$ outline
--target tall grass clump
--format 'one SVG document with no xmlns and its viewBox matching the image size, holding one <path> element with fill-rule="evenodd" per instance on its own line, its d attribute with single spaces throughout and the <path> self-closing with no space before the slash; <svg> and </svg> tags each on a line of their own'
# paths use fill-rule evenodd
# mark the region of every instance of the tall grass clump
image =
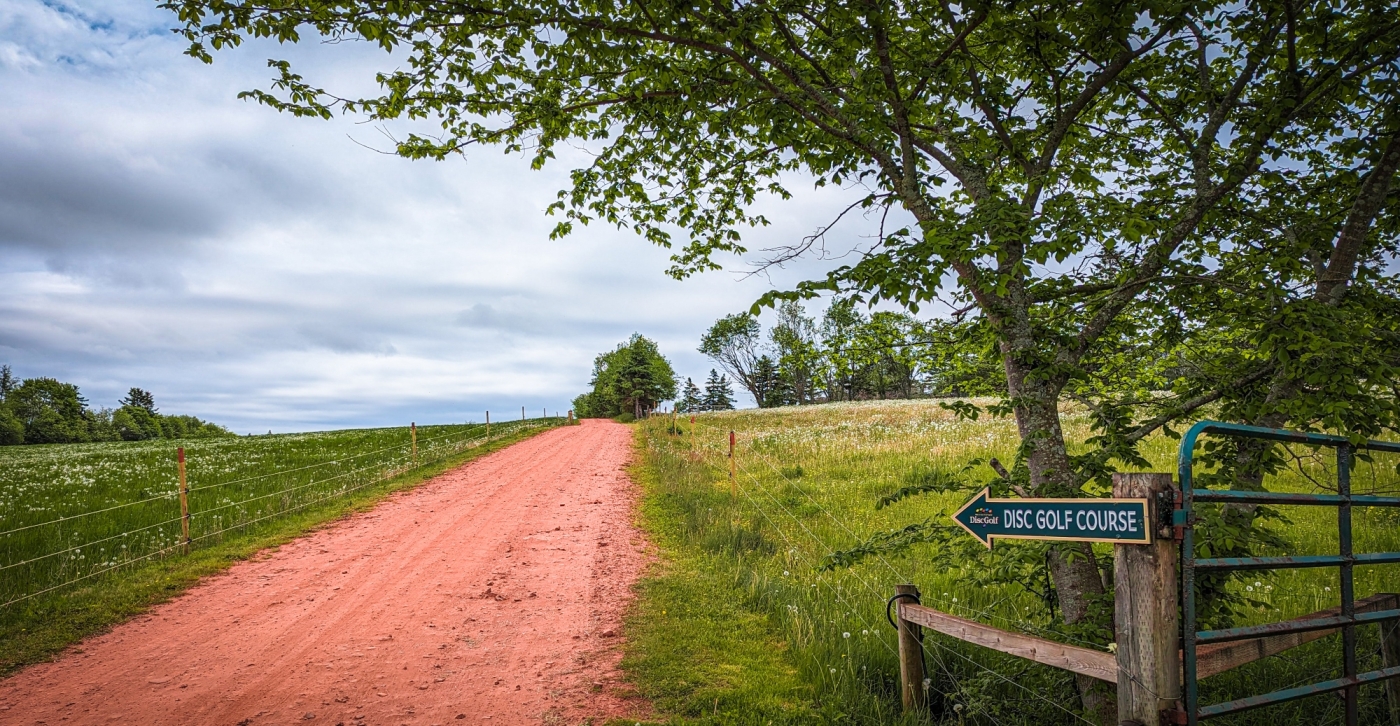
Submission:
<svg viewBox="0 0 1400 726">
<path fill-rule="evenodd" d="M 644 502 L 642 521 L 659 546 L 663 561 L 642 586 L 626 663 L 641 691 L 677 720 L 699 723 L 812 723 L 1083 724 L 1079 698 L 1070 674 L 928 632 L 924 642 L 932 711 L 925 719 L 900 714 L 895 632 L 885 619 L 886 600 L 899 582 L 917 583 L 927 605 L 988 624 L 1088 647 L 1102 647 L 1059 625 L 1047 583 L 973 552 L 967 559 L 938 565 L 934 544 L 913 538 L 902 551 L 841 560 L 842 553 L 903 536 L 910 523 L 954 526 L 949 516 L 969 495 L 946 485 L 973 461 L 1013 461 L 1018 443 L 1014 422 L 1002 419 L 960 420 L 931 401 L 885 401 L 705 414 L 675 430 L 670 418 L 649 420 L 639 431 Z M 1202 682 L 1205 703 L 1341 675 L 1340 637 L 1335 636 Z M 1245 608 L 1239 624 L 1289 618 L 1338 604 L 1335 571 L 1303 570 L 1254 575 L 1237 585 Z M 1269 525 L 1302 553 L 1336 552 L 1335 509 L 1292 507 Z M 1245 714 L 1221 723 L 1279 726 L 1340 722 L 1339 700 L 1329 695 Z M 1393 511 L 1356 510 L 1357 551 L 1400 550 L 1400 534 Z M 1301 464 L 1267 482 L 1272 490 L 1314 490 L 1328 486 L 1328 464 L 1300 450 Z M 1400 591 L 1400 568 L 1357 568 L 1357 596 Z M 1159 436 L 1142 447 L 1154 471 L 1174 471 L 1177 440 Z M 1356 491 L 1398 489 L 1393 463 L 1355 474 Z M 1362 690 L 1367 723 L 1383 724 L 1384 693 L 1378 686 Z M 730 498 L 726 454 L 729 429 L 737 433 L 738 500 Z M 1064 414 L 1067 437 L 1080 443 L 1090 436 L 1090 418 L 1069 410 Z M 1362 667 L 1379 666 L 1375 627 L 1362 631 Z M 1108 557 L 1111 547 L 1096 545 L 1097 554 Z"/>
</svg>

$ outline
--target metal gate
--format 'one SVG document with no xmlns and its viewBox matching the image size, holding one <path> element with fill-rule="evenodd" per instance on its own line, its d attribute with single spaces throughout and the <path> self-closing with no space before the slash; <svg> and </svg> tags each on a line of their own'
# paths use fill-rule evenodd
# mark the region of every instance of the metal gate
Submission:
<svg viewBox="0 0 1400 726">
<path fill-rule="evenodd" d="M 1202 720 L 1324 693 L 1342 691 L 1345 699 L 1345 724 L 1358 726 L 1358 687 L 1400 676 L 1400 664 L 1358 674 L 1356 626 L 1400 619 L 1400 608 L 1357 613 L 1352 574 L 1355 566 L 1400 563 L 1400 552 L 1353 554 L 1352 506 L 1400 507 L 1400 498 L 1351 494 L 1352 455 L 1357 449 L 1400 454 L 1400 443 L 1373 440 L 1356 447 L 1345 437 L 1271 429 L 1203 420 L 1190 428 L 1183 437 L 1179 448 L 1180 508 L 1174 513 L 1173 524 L 1181 528 L 1181 585 L 1185 723 L 1194 726 Z M 1343 677 L 1335 679 L 1204 706 L 1199 705 L 1197 682 L 1197 650 L 1199 645 L 1340 628 L 1343 636 Z M 1331 567 L 1340 568 L 1340 615 L 1217 630 L 1197 631 L 1195 580 L 1196 571 L 1264 570 Z M 1335 555 L 1195 559 L 1192 506 L 1205 502 L 1234 504 L 1331 506 L 1338 510 L 1339 554 Z M 1192 483 L 1193 450 L 1198 437 L 1204 434 L 1321 446 L 1337 450 L 1337 494 L 1303 494 L 1255 491 L 1198 489 Z"/>
</svg>

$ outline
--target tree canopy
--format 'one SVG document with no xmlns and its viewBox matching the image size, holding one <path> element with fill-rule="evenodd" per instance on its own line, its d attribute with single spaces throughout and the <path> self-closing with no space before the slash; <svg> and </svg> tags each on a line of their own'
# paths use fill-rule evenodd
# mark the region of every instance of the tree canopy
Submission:
<svg viewBox="0 0 1400 726">
<path fill-rule="evenodd" d="M 45 377 L 18 380 L 7 366 L 0 366 L 0 445 L 71 443 L 125 440 L 201 438 L 234 435 L 227 429 L 191 416 L 170 416 L 157 413 L 153 395 L 139 388 L 132 388 L 117 410 L 90 408 L 76 385 Z"/>
<path fill-rule="evenodd" d="M 1025 443 L 1011 474 L 1028 493 L 1078 497 L 1117 462 L 1139 463 L 1135 446 L 1144 437 L 1213 403 L 1241 419 L 1362 432 L 1395 427 L 1393 282 L 1385 267 L 1396 251 L 1394 176 L 1400 167 L 1400 15 L 1388 1 L 1297 2 L 1005 3 L 713 3 L 484 0 L 470 5 L 313 0 L 258 4 L 236 0 L 170 0 L 196 58 L 255 36 L 295 42 L 308 32 L 333 40 L 363 39 L 395 53 L 375 96 L 341 97 L 274 59 L 275 80 L 248 97 L 295 114 L 326 117 L 340 109 L 378 120 L 435 118 L 441 134 L 407 136 L 395 148 L 407 157 L 441 159 L 481 143 L 529 151 L 540 166 L 563 144 L 588 144 L 594 155 L 555 204 L 559 235 L 596 220 L 625 227 L 675 251 L 671 273 L 678 277 L 718 267 L 721 253 L 743 253 L 743 230 L 768 222 L 754 207 L 761 194 L 784 198 L 793 178 L 863 190 L 851 207 L 882 219 L 874 246 L 820 279 L 768 295 L 764 304 L 836 291 L 867 302 L 894 301 L 912 312 L 937 300 L 982 321 L 1004 367 L 1006 402 Z M 1062 545 L 1046 556 L 1066 622 L 1084 620 L 1104 588 L 1087 546 Z M 1102 434 L 1094 455 L 1070 456 L 1057 413 L 1065 397 L 1098 411 Z M 809 332 L 788 326 L 782 353 L 801 366 Z M 1108 722 L 1111 703 L 1083 682 L 1085 707 Z M 821 231 L 768 261 L 777 265 L 822 243 Z"/>
<path fill-rule="evenodd" d="M 624 415 L 639 417 L 649 415 L 661 401 L 673 399 L 677 392 L 676 376 L 668 360 L 660 354 L 657 344 L 640 334 L 634 334 L 631 338 L 613 350 L 599 355 L 595 360 L 590 391 L 577 397 L 573 403 L 574 412 L 581 417 L 613 417 Z"/>
</svg>

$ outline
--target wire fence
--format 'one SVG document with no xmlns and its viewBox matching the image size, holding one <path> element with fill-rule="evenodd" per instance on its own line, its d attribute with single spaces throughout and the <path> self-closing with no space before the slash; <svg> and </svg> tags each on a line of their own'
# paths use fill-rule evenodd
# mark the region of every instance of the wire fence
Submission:
<svg viewBox="0 0 1400 726">
<path fill-rule="evenodd" d="M 45 447 L 46 451 L 6 451 L 0 478 L 0 610 L 142 563 L 257 532 L 275 520 L 358 492 L 418 468 L 434 465 L 465 451 L 526 430 L 559 425 L 564 419 L 552 417 L 483 424 L 423 426 L 223 439 Z M 188 541 L 183 533 L 176 444 L 182 444 L 187 460 Z"/>
</svg>

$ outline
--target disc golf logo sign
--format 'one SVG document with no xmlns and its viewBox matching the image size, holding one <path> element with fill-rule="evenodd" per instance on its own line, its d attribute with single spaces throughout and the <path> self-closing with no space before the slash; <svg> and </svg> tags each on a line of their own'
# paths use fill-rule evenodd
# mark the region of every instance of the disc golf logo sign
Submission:
<svg viewBox="0 0 1400 726">
<path fill-rule="evenodd" d="M 1147 499 L 1109 499 L 991 498 L 989 489 L 985 489 L 952 515 L 956 522 L 990 549 L 995 538 L 1104 542 L 1123 544 L 1150 544 L 1151 538 Z"/>
</svg>

